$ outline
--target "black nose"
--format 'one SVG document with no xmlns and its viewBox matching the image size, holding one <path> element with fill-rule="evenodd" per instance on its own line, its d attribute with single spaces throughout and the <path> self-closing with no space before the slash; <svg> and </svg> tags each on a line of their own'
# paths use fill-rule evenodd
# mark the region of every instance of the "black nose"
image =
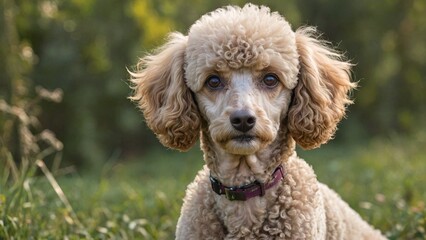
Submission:
<svg viewBox="0 0 426 240">
<path fill-rule="evenodd" d="M 255 125 L 256 121 L 256 117 L 251 114 L 246 110 L 240 110 L 236 111 L 230 115 L 230 121 L 233 127 L 237 130 L 242 132 L 246 132 L 253 128 Z"/>
</svg>

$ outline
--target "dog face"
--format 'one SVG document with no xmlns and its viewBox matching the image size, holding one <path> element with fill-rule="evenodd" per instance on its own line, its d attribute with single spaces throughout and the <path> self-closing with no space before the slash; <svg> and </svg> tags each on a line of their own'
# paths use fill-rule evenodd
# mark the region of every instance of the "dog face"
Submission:
<svg viewBox="0 0 426 240">
<path fill-rule="evenodd" d="M 293 33 L 289 24 L 277 13 L 271 13 L 268 8 L 248 4 L 242 8 L 234 7 L 226 7 L 205 15 L 192 26 L 187 36 L 177 33 L 171 34 L 166 44 L 154 53 L 141 59 L 136 72 L 132 73 L 132 87 L 135 94 L 130 98 L 136 102 L 144 114 L 147 124 L 157 135 L 160 141 L 166 146 L 181 150 L 188 150 L 198 140 L 203 118 L 208 125 L 208 133 L 211 139 L 226 152 L 234 154 L 245 155 L 252 154 L 271 143 L 277 136 L 279 128 L 287 128 L 298 144 L 307 149 L 316 147 L 328 141 L 334 134 L 337 124 L 345 114 L 346 105 L 352 103 L 347 94 L 356 85 L 350 82 L 349 63 L 341 60 L 341 56 L 316 38 L 315 28 L 302 28 Z"/>
<path fill-rule="evenodd" d="M 260 71 L 253 71 L 249 69 L 239 69 L 234 71 L 224 72 L 217 72 L 209 76 L 205 81 L 202 88 L 195 94 L 199 108 L 203 117 L 207 122 L 210 135 L 212 140 L 228 153 L 242 155 L 253 154 L 273 141 L 276 137 L 282 118 L 286 116 L 287 111 L 291 96 L 291 89 L 287 88 L 280 79 L 283 78 L 280 72 L 267 69 Z"/>
<path fill-rule="evenodd" d="M 291 96 L 291 90 L 297 85 L 298 59 L 294 34 L 289 25 L 279 14 L 271 14 L 265 9 L 260 9 L 253 7 L 245 9 L 247 13 L 243 14 L 234 8 L 230 8 L 226 11 L 219 11 L 214 14 L 205 16 L 191 27 L 188 36 L 188 45 L 185 56 L 186 62 L 185 76 L 187 84 L 195 94 L 202 117 L 207 121 L 210 135 L 213 141 L 228 153 L 245 155 L 253 154 L 273 141 L 276 137 L 282 118 L 286 116 Z M 210 25 L 227 26 L 222 28 L 205 28 Z"/>
</svg>

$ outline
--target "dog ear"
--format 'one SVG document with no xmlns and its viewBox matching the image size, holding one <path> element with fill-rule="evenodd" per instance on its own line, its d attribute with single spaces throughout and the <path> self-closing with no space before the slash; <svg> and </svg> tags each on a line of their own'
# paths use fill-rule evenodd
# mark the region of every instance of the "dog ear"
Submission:
<svg viewBox="0 0 426 240">
<path fill-rule="evenodd" d="M 301 28 L 296 31 L 296 38 L 297 50 L 299 54 L 300 68 L 298 83 L 295 89 L 292 104 L 289 110 L 289 129 L 292 136 L 300 146 L 306 149 L 316 148 L 325 143 L 332 138 L 337 128 L 338 122 L 344 117 L 346 105 L 353 103 L 348 96 L 351 89 L 356 87 L 356 83 L 351 83 L 350 70 L 352 65 L 348 62 L 341 60 L 341 54 L 332 50 L 323 42 L 317 39 L 315 28 Z"/>
<path fill-rule="evenodd" d="M 144 114 L 147 125 L 155 133 L 162 144 L 168 147 L 180 150 L 185 151 L 192 147 L 199 137 L 200 125 L 200 120 L 199 113 L 191 92 L 186 85 L 184 77 L 184 56 L 187 43 L 187 37 L 179 33 L 172 33 L 169 37 L 167 43 L 161 47 L 152 55 L 147 56 L 141 59 L 137 66 L 137 71 L 131 74 L 131 86 L 134 92 L 130 99 L 135 101 Z"/>
</svg>

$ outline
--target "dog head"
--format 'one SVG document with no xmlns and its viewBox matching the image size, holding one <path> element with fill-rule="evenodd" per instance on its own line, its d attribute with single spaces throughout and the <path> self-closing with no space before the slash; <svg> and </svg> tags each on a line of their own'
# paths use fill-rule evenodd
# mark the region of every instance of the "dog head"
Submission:
<svg viewBox="0 0 426 240">
<path fill-rule="evenodd" d="M 287 21 L 277 13 L 271 13 L 269 9 L 248 4 L 242 8 L 234 7 L 226 7 L 205 15 L 191 27 L 187 36 L 177 33 L 171 34 L 166 44 L 151 55 L 147 56 L 140 61 L 137 71 L 133 73 L 131 81 L 134 94 L 131 99 L 137 102 L 144 114 L 147 124 L 157 135 L 160 141 L 166 146 L 181 150 L 188 150 L 198 139 L 202 122 L 206 122 L 210 138 L 227 153 L 245 155 L 252 154 L 263 148 L 276 139 L 280 128 L 287 128 L 298 144 L 307 149 L 314 148 L 328 141 L 333 135 L 339 122 L 345 114 L 346 105 L 352 103 L 347 94 L 356 85 L 350 82 L 350 64 L 342 60 L 340 54 L 332 50 L 316 38 L 315 28 L 302 28 L 294 32 Z"/>
</svg>

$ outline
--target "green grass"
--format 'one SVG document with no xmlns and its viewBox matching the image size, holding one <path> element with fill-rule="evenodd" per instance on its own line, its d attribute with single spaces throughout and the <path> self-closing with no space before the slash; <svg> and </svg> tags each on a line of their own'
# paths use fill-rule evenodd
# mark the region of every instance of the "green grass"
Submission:
<svg viewBox="0 0 426 240">
<path fill-rule="evenodd" d="M 70 203 L 69 207 L 52 186 L 52 182 L 41 174 L 37 177 L 23 178 L 20 184 L 6 186 L 5 182 L 0 182 L 0 239 L 173 239 L 175 228 L 186 186 L 193 178 L 202 165 L 202 153 L 196 149 L 185 154 L 166 150 L 153 152 L 143 157 L 113 164 L 106 164 L 95 172 L 80 174 L 76 173 L 54 177 Z M 385 233 L 391 239 L 425 239 L 426 217 L 425 203 L 426 197 L 426 134 L 422 132 L 411 138 L 397 137 L 377 140 L 351 147 L 342 147 L 336 144 L 323 146 L 321 149 L 298 153 L 313 166 L 320 180 L 334 189 L 355 209 L 367 220 Z"/>
<path fill-rule="evenodd" d="M 381 230 L 391 239 L 426 239 L 426 211 L 425 207 L 426 195 L 426 133 L 422 131 L 411 138 L 406 138 L 394 136 L 388 139 L 381 139 L 370 141 L 365 144 L 350 148 L 335 146 L 325 146 L 317 154 L 313 151 L 300 153 L 314 168 L 320 181 L 325 183 L 338 192 L 347 203 L 353 208 L 367 221 Z"/>
</svg>

